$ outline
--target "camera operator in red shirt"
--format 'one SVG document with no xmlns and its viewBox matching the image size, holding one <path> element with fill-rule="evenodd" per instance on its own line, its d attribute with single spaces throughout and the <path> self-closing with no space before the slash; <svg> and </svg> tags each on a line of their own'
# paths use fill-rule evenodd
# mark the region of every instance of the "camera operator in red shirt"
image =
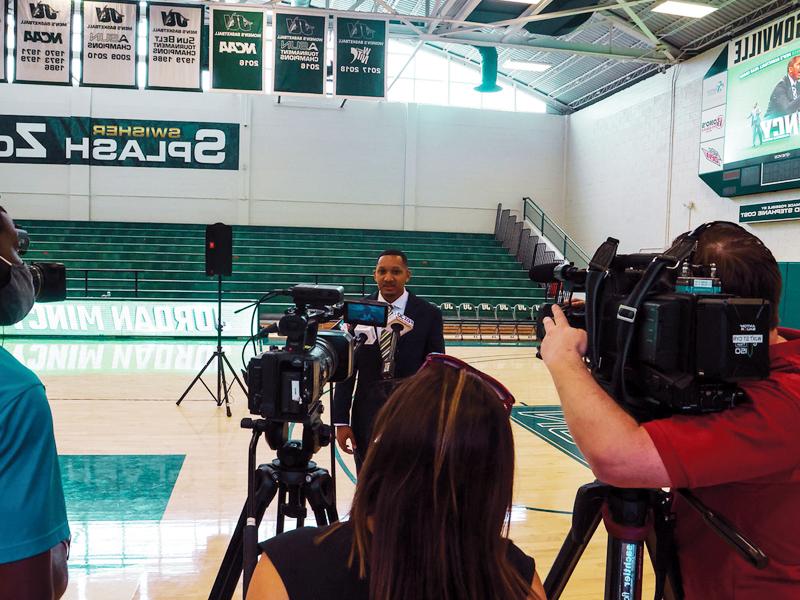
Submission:
<svg viewBox="0 0 800 600">
<path fill-rule="evenodd" d="M 755 236 L 733 223 L 714 223 L 701 233 L 693 262 L 708 265 L 715 262 L 724 293 L 769 300 L 772 306 L 770 349 L 771 374 L 767 379 L 740 383 L 748 401 L 724 412 L 692 416 L 680 415 L 639 424 L 595 382 L 582 359 L 587 351 L 587 332 L 570 326 L 560 308 L 553 307 L 554 318 L 544 320 L 546 335 L 541 344 L 541 355 L 555 382 L 569 429 L 598 480 L 620 488 L 689 488 L 711 510 L 723 516 L 769 557 L 768 567 L 760 570 L 749 564 L 704 523 L 701 516 L 677 494 L 672 508 L 676 514 L 676 541 L 686 600 L 795 600 L 800 597 L 800 331 L 778 328 L 778 305 L 781 293 L 781 276 L 776 260 L 768 248 Z"/>
</svg>

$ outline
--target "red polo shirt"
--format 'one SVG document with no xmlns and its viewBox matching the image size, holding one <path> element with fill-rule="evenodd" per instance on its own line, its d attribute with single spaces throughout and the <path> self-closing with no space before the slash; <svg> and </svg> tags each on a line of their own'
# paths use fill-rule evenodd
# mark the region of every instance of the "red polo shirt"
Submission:
<svg viewBox="0 0 800 600">
<path fill-rule="evenodd" d="M 703 416 L 680 416 L 649 422 L 644 425 L 659 452 L 674 488 L 691 488 L 703 503 L 733 523 L 739 531 L 764 551 L 771 561 L 763 571 L 752 567 L 706 525 L 698 513 L 677 496 L 675 503 L 677 518 L 676 539 L 678 546 L 686 600 L 800 600 L 800 331 L 781 329 L 778 333 L 788 341 L 770 346 L 771 372 L 769 379 L 741 384 L 751 402 L 724 412 Z"/>
</svg>

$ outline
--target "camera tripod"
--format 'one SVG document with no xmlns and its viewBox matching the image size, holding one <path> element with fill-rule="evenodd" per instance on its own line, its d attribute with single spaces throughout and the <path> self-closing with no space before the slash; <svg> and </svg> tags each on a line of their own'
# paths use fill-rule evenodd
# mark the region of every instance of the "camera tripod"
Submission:
<svg viewBox="0 0 800 600">
<path fill-rule="evenodd" d="M 286 423 L 275 423 L 262 419 L 244 418 L 240 426 L 253 431 L 249 447 L 249 459 L 248 496 L 233 533 L 208 600 L 230 600 L 242 572 L 245 596 L 257 562 L 258 554 L 258 527 L 268 507 L 277 493 L 278 497 L 276 535 L 283 532 L 285 517 L 295 518 L 297 528 L 302 527 L 307 514 L 306 501 L 311 508 L 318 526 L 326 526 L 338 520 L 333 479 L 327 470 L 319 467 L 310 458 L 319 447 L 331 443 L 331 429 L 318 423 L 303 426 L 303 441 L 288 440 Z M 266 434 L 269 445 L 278 448 L 278 458 L 267 464 L 255 467 L 257 443 L 262 433 Z"/>
<path fill-rule="evenodd" d="M 201 382 L 211 395 L 218 407 L 225 404 L 227 417 L 231 417 L 231 411 L 229 401 L 229 393 L 235 381 L 247 397 L 247 391 L 226 356 L 222 348 L 222 316 L 221 312 L 222 300 L 222 275 L 218 275 L 218 297 L 217 322 L 215 326 L 217 333 L 217 345 L 216 349 L 204 366 L 192 381 L 176 403 L 179 406 L 197 382 Z M 216 358 L 217 362 L 217 387 L 216 394 L 211 390 L 201 377 Z M 233 378 L 229 387 L 227 383 L 225 369 L 226 364 Z"/>
<path fill-rule="evenodd" d="M 608 546 L 606 563 L 605 600 L 640 600 L 642 596 L 643 551 L 645 543 L 656 575 L 655 600 L 681 600 L 683 594 L 674 537 L 675 517 L 671 510 L 673 493 L 660 490 L 616 488 L 597 481 L 580 487 L 575 498 L 572 526 L 544 583 L 547 599 L 554 600 L 559 598 L 602 518 L 608 532 Z M 764 568 L 769 561 L 762 551 L 737 532 L 732 525 L 706 507 L 689 490 L 678 490 L 685 500 L 702 515 L 706 523 L 746 560 L 757 568 Z"/>
</svg>

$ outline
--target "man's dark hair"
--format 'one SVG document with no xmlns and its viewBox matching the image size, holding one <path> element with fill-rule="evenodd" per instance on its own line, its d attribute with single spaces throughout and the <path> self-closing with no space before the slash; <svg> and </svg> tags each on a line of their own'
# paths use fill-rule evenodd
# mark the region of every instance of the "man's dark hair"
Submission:
<svg viewBox="0 0 800 600">
<path fill-rule="evenodd" d="M 384 256 L 399 256 L 402 260 L 404 266 L 408 267 L 408 260 L 406 254 L 402 251 L 398 249 L 386 249 L 379 255 L 378 260 Z"/>
<path fill-rule="evenodd" d="M 712 263 L 716 264 L 718 276 L 721 281 L 723 293 L 732 294 L 743 297 L 762 298 L 770 301 L 772 310 L 770 325 L 772 329 L 779 325 L 779 305 L 782 288 L 782 280 L 779 268 L 775 257 L 759 238 L 735 223 L 721 221 L 713 224 L 700 234 L 693 262 L 707 266 Z"/>
</svg>

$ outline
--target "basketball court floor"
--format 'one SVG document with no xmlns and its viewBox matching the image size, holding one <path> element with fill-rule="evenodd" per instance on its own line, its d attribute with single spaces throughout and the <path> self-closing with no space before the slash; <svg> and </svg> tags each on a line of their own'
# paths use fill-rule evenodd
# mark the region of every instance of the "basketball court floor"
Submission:
<svg viewBox="0 0 800 600">
<path fill-rule="evenodd" d="M 72 534 L 68 600 L 193 600 L 207 597 L 246 495 L 247 450 L 250 434 L 238 426 L 241 418 L 249 415 L 242 392 L 235 388 L 232 392 L 232 419 L 216 406 L 204 388 L 196 386 L 180 407 L 174 403 L 213 350 L 213 344 L 204 342 L 22 341 L 6 338 L 3 346 L 39 374 L 45 384 L 52 408 Z M 534 556 L 543 580 L 569 528 L 575 490 L 593 479 L 568 434 L 551 379 L 532 346 L 448 345 L 448 351 L 503 381 L 517 398 L 513 427 L 518 451 L 511 536 L 522 549 Z M 569 599 L 595 599 L 603 597 L 606 534 L 601 525 L 562 597 Z M 352 458 L 345 454 L 336 468 L 338 511 L 343 517 L 348 512 L 354 488 Z M 275 534 L 274 506 L 269 509 L 260 533 L 261 540 Z M 225 347 L 233 365 L 240 365 L 241 346 L 237 343 Z M 321 466 L 330 469 L 330 448 L 323 448 L 314 458 Z M 258 463 L 270 461 L 275 455 L 262 441 Z M 652 592 L 652 574 L 645 565 L 645 597 Z M 314 577 L 315 564 L 307 564 L 309 577 Z M 241 599 L 241 585 L 234 596 Z"/>
</svg>

